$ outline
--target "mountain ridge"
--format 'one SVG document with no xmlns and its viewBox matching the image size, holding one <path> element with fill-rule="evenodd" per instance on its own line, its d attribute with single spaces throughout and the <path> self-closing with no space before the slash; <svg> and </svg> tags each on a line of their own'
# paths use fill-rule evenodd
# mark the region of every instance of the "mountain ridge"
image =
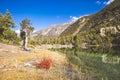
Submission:
<svg viewBox="0 0 120 80">
<path fill-rule="evenodd" d="M 115 27 L 120 25 L 120 1 L 119 0 L 115 0 L 115 1 L 108 5 L 98 12 L 92 15 L 88 16 L 89 20 L 88 19 L 82 27 L 81 25 L 81 29 L 79 29 L 78 33 L 75 34 L 78 34 L 85 31 L 86 32 L 88 32 L 92 29 L 98 29 L 95 31 L 99 32 L 100 30 L 100 28 L 107 27 L 111 27 L 111 26 Z M 79 20 L 81 19 L 78 20 L 65 30 L 61 35 L 61 36 L 70 35 L 72 34 L 73 36 L 75 31 L 76 33 L 76 31 L 79 27 L 81 24 Z"/>
<path fill-rule="evenodd" d="M 110 4 L 104 7 L 103 9 L 96 13 L 88 16 L 84 16 L 80 18 L 74 22 L 71 22 L 64 24 L 65 23 L 61 24 L 53 25 L 48 27 L 48 28 L 38 31 L 33 34 L 33 36 L 38 36 L 42 35 L 42 36 L 51 38 L 54 37 L 64 36 L 69 35 L 73 35 L 80 34 L 82 32 L 88 32 L 92 30 L 93 28 L 96 32 L 94 33 L 100 33 L 101 28 L 110 27 L 116 27 L 117 30 L 119 30 L 120 22 L 120 1 L 118 0 L 116 0 L 114 1 Z"/>
<path fill-rule="evenodd" d="M 74 21 L 66 23 L 60 24 L 56 24 L 52 25 L 45 29 L 41 30 L 38 31 L 32 34 L 32 37 L 36 37 L 41 35 L 45 37 L 50 37 L 48 38 L 56 37 L 60 36 L 63 31 L 68 27 L 70 26 L 68 25 L 70 25 L 75 22 L 72 22 Z"/>
</svg>

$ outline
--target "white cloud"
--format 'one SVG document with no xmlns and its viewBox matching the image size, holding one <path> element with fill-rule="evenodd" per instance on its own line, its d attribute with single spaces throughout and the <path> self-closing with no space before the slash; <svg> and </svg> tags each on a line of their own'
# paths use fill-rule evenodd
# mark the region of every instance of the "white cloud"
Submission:
<svg viewBox="0 0 120 80">
<path fill-rule="evenodd" d="M 75 16 L 70 16 L 71 21 L 74 22 L 78 20 L 80 18 Z"/>
<path fill-rule="evenodd" d="M 15 32 L 19 35 L 20 34 L 20 30 L 15 30 Z"/>
<path fill-rule="evenodd" d="M 96 1 L 96 4 L 100 5 L 102 3 L 100 1 Z"/>
<path fill-rule="evenodd" d="M 19 36 L 20 34 L 20 30 L 15 30 L 15 31 Z M 34 33 L 38 30 L 34 30 L 33 33 Z"/>
<path fill-rule="evenodd" d="M 34 30 L 33 33 L 34 33 L 38 30 Z"/>
<path fill-rule="evenodd" d="M 89 16 L 87 15 L 83 15 L 78 17 L 74 16 L 70 16 L 71 22 L 74 22 L 81 18 L 85 16 Z"/>
<path fill-rule="evenodd" d="M 103 4 L 107 5 L 111 4 L 114 0 L 108 0 L 107 2 L 103 2 Z"/>
</svg>

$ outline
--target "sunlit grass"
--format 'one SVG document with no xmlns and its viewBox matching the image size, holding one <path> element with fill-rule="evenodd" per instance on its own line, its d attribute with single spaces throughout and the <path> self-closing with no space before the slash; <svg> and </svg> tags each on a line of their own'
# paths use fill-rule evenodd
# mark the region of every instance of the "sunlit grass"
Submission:
<svg viewBox="0 0 120 80">
<path fill-rule="evenodd" d="M 67 65 L 67 62 L 65 56 L 58 54 L 58 53 L 43 49 L 39 48 L 41 49 L 38 49 L 32 52 L 28 52 L 22 51 L 23 52 L 18 51 L 18 52 L 13 54 L 9 52 L 9 49 L 7 53 L 2 57 L 4 58 L 0 58 L 0 80 L 50 80 L 48 79 L 53 80 L 58 80 L 62 79 L 63 80 L 67 80 L 66 76 L 65 78 L 65 72 L 63 75 L 61 68 L 66 65 Z M 38 67 L 35 65 L 31 65 L 35 67 L 27 66 L 25 66 L 25 63 L 31 61 L 36 61 L 35 64 L 40 61 L 44 60 L 44 58 L 50 58 L 47 60 L 53 60 L 51 61 L 55 63 L 52 63 L 52 65 L 48 70 L 40 68 L 36 68 Z"/>
</svg>

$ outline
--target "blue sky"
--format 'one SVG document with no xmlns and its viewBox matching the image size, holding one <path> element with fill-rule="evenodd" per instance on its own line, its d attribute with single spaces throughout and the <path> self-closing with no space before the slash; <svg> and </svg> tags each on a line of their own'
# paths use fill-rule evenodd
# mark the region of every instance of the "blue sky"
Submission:
<svg viewBox="0 0 120 80">
<path fill-rule="evenodd" d="M 36 31 L 37 30 L 43 29 L 53 24 L 59 24 L 71 21 L 71 19 L 77 19 L 81 16 L 86 15 L 90 15 L 95 13 L 99 11 L 114 0 L 0 0 L 0 13 L 4 14 L 7 8 L 9 10 L 12 16 L 14 21 L 17 25 L 17 28 L 14 29 L 16 30 L 20 29 L 20 24 L 19 24 L 23 19 L 28 18 L 31 20 L 32 26 L 34 26 Z"/>
</svg>

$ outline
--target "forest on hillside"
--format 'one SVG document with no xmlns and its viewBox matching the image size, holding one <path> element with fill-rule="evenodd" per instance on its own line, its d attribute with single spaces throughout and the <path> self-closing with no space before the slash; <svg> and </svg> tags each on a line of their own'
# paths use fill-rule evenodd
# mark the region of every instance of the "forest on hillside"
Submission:
<svg viewBox="0 0 120 80">
<path fill-rule="evenodd" d="M 52 38 L 45 37 L 41 35 L 38 36 L 33 39 L 34 38 L 30 38 L 31 31 L 35 30 L 34 29 L 34 27 L 33 29 L 31 25 L 29 29 L 27 29 L 28 31 L 29 36 L 28 37 L 28 42 L 30 45 L 34 45 L 35 47 L 35 45 L 48 44 L 58 44 L 67 45 L 71 44 L 75 47 L 80 48 L 81 44 L 86 43 L 88 45 L 94 45 L 107 46 L 111 46 L 111 44 L 118 46 L 120 46 L 120 33 L 118 33 L 120 32 L 114 33 L 114 30 L 110 30 L 106 31 L 106 36 L 101 36 L 100 33 L 100 28 L 102 27 L 96 27 L 89 30 L 83 31 L 78 34 L 74 35 L 66 35 L 62 36 L 62 35 L 58 37 Z M 24 36 L 22 37 L 18 36 L 16 32 L 11 29 L 16 27 L 15 24 L 12 19 L 10 12 L 9 13 L 8 9 L 4 15 L 0 14 L 0 41 L 6 43 L 12 44 L 16 44 L 19 45 L 22 40 Z M 30 20 L 27 19 L 26 22 L 27 20 L 27 25 L 31 24 L 30 23 Z M 24 20 L 22 21 L 20 21 L 24 23 L 26 21 Z M 22 29 L 24 30 L 24 27 L 21 23 L 21 27 L 22 25 L 23 27 Z M 117 23 L 112 23 L 115 24 Z M 119 31 L 119 27 L 118 30 Z M 72 29 L 71 31 L 73 31 Z"/>
</svg>

